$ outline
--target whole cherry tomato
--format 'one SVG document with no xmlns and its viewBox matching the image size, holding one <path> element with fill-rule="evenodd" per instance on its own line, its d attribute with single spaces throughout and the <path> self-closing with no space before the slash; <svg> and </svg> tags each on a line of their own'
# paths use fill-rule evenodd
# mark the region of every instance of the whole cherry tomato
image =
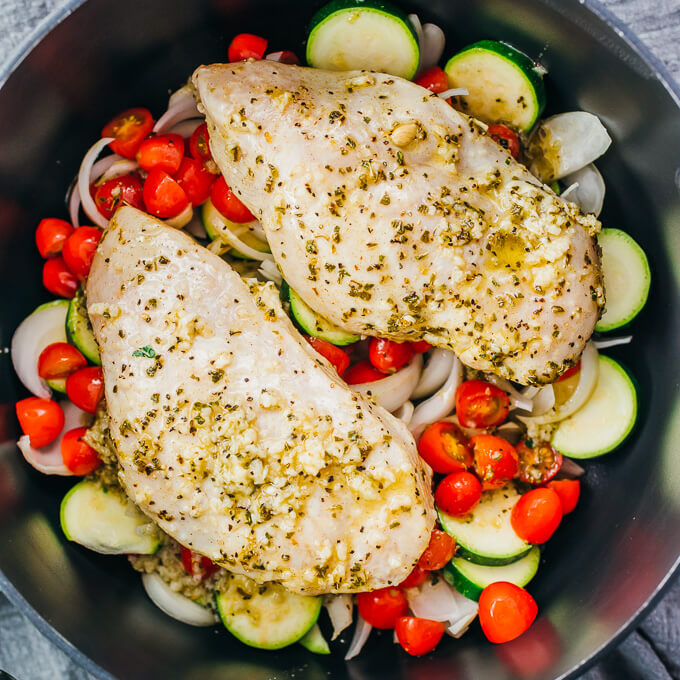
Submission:
<svg viewBox="0 0 680 680">
<path fill-rule="evenodd" d="M 66 467 L 75 475 L 85 475 L 89 474 L 99 467 L 101 461 L 96 451 L 81 439 L 87 432 L 87 427 L 79 427 L 68 431 L 63 435 L 61 443 L 61 449 L 62 459 Z"/>
<path fill-rule="evenodd" d="M 419 559 L 418 566 L 422 569 L 428 571 L 433 571 L 443 568 L 452 558 L 456 549 L 456 542 L 449 534 L 435 527 L 432 533 L 429 543 L 427 547 Z"/>
<path fill-rule="evenodd" d="M 446 422 L 439 422 L 431 425 L 424 431 L 418 442 L 418 450 L 420 455 L 435 472 L 445 474 L 460 470 L 465 470 L 473 465 L 473 457 L 470 445 L 460 429 L 454 423 Z"/>
<path fill-rule="evenodd" d="M 488 428 L 502 423 L 507 416 L 509 408 L 509 400 L 508 395 L 495 385 L 481 380 L 470 380 L 464 382 L 457 388 L 455 399 L 457 416 L 461 426 L 469 428 Z"/>
<path fill-rule="evenodd" d="M 140 145 L 146 136 L 152 131 L 154 122 L 151 113 L 145 108 L 133 108 L 120 113 L 105 126 L 102 131 L 102 137 L 112 137 L 116 138 L 109 145 L 113 152 L 126 158 L 133 159 Z"/>
<path fill-rule="evenodd" d="M 453 516 L 464 516 L 472 510 L 480 500 L 482 493 L 482 486 L 476 476 L 466 471 L 458 471 L 447 475 L 438 485 L 435 492 L 435 500 L 438 507 L 446 513 Z"/>
<path fill-rule="evenodd" d="M 408 600 L 401 589 L 394 587 L 388 587 L 369 592 L 358 593 L 356 597 L 359 614 L 364 620 L 375 628 L 384 629 L 393 629 L 398 617 L 405 616 L 408 612 Z"/>
<path fill-rule="evenodd" d="M 55 218 L 44 218 L 38 225 L 35 236 L 37 246 L 41 256 L 45 258 L 53 257 L 61 252 L 64 241 L 73 233 L 74 229 L 69 223 L 63 220 Z"/>
<path fill-rule="evenodd" d="M 499 437 L 491 435 L 476 435 L 470 439 L 474 454 L 475 466 L 476 473 L 482 483 L 482 490 L 498 488 L 502 487 L 510 480 L 517 476 L 519 469 L 519 459 L 515 448 L 505 440 Z"/>
<path fill-rule="evenodd" d="M 94 366 L 80 369 L 70 374 L 66 380 L 66 391 L 67 395 L 74 405 L 88 413 L 94 414 L 104 394 L 104 383 L 102 367 Z"/>
<path fill-rule="evenodd" d="M 561 522 L 563 514 L 561 500 L 557 493 L 551 488 L 538 488 L 531 490 L 520 497 L 514 506 L 511 513 L 511 524 L 514 531 L 520 538 L 530 543 L 539 545 L 548 541 Z"/>
<path fill-rule="evenodd" d="M 385 378 L 385 374 L 375 368 L 368 359 L 359 362 L 347 370 L 343 377 L 346 383 L 349 385 L 361 384 L 376 381 Z"/>
<path fill-rule="evenodd" d="M 171 175 L 179 169 L 184 153 L 184 139 L 181 135 L 170 133 L 147 137 L 140 145 L 135 156 L 141 168 L 147 171 L 157 168 Z"/>
<path fill-rule="evenodd" d="M 188 199 L 194 207 L 203 203 L 210 197 L 212 186 L 218 177 L 208 170 L 203 162 L 194 158 L 186 157 L 182 159 L 179 169 L 173 176 L 179 185 L 185 192 Z"/>
<path fill-rule="evenodd" d="M 525 482 L 534 485 L 545 483 L 554 477 L 561 468 L 563 459 L 561 454 L 557 451 L 547 442 L 539 442 L 532 445 L 523 440 L 516 447 L 519 458 L 519 465 L 520 479 Z"/>
<path fill-rule="evenodd" d="M 18 420 L 23 433 L 28 436 L 32 447 L 39 449 L 53 442 L 59 435 L 64 425 L 64 414 L 60 405 L 53 400 L 35 397 L 30 397 L 16 402 L 16 411 Z"/>
<path fill-rule="evenodd" d="M 212 157 L 209 145 L 209 137 L 207 125 L 206 123 L 201 123 L 194 131 L 191 136 L 189 143 L 190 154 L 195 159 L 204 162 L 212 160 Z"/>
<path fill-rule="evenodd" d="M 200 581 L 206 580 L 221 568 L 207 557 L 198 554 L 185 547 L 181 547 L 181 559 L 183 566 L 187 573 L 195 577 Z"/>
<path fill-rule="evenodd" d="M 404 616 L 399 618 L 396 622 L 395 627 L 397 638 L 401 646 L 409 655 L 416 656 L 420 656 L 431 651 L 437 646 L 443 635 L 445 628 L 444 624 L 441 622 L 420 618 L 408 616 Z"/>
<path fill-rule="evenodd" d="M 329 361 L 335 368 L 339 376 L 342 376 L 348 368 L 350 361 L 348 354 L 342 349 L 322 339 L 305 335 L 304 337 L 315 350 Z"/>
<path fill-rule="evenodd" d="M 420 585 L 426 581 L 428 577 L 428 572 L 416 565 L 411 572 L 407 578 L 398 586 L 401 588 L 409 588 L 416 587 Z"/>
<path fill-rule="evenodd" d="M 42 278 L 43 284 L 47 290 L 56 295 L 67 298 L 72 298 L 75 294 L 79 285 L 77 278 L 71 273 L 64 260 L 60 255 L 46 260 L 43 266 Z"/>
<path fill-rule="evenodd" d="M 94 199 L 97 209 L 106 219 L 110 219 L 113 215 L 118 207 L 124 204 L 143 210 L 144 208 L 142 190 L 142 184 L 139 178 L 133 174 L 128 174 L 108 180 L 95 188 Z"/>
<path fill-rule="evenodd" d="M 98 243 L 103 233 L 95 227 L 87 226 L 81 226 L 74 231 L 66 240 L 63 245 L 62 254 L 64 260 L 68 268 L 79 280 L 83 280 L 88 276 Z"/>
<path fill-rule="evenodd" d="M 562 480 L 553 480 L 548 482 L 546 486 L 557 494 L 561 502 L 563 515 L 566 515 L 574 510 L 578 502 L 580 495 L 580 484 L 579 480 L 564 479 Z"/>
<path fill-rule="evenodd" d="M 46 380 L 50 380 L 64 378 L 74 371 L 87 366 L 87 361 L 78 349 L 66 342 L 58 342 L 51 344 L 44 348 L 39 357 L 38 362 L 38 373 L 40 377 Z"/>
<path fill-rule="evenodd" d="M 228 48 L 228 58 L 230 62 L 235 62 L 245 60 L 251 58 L 258 60 L 262 59 L 266 51 L 267 45 L 267 40 L 259 36 L 251 34 L 244 33 L 235 36 Z"/>
<path fill-rule="evenodd" d="M 414 350 L 410 342 L 401 343 L 381 338 L 371 338 L 369 346 L 369 359 L 373 366 L 383 373 L 387 374 L 396 372 L 410 362 L 414 355 Z"/>
<path fill-rule="evenodd" d="M 149 172 L 143 187 L 143 195 L 144 203 L 148 212 L 157 217 L 165 219 L 177 216 L 187 208 L 189 201 L 186 193 L 176 180 L 158 167 Z"/>
<path fill-rule="evenodd" d="M 214 206 L 221 214 L 232 222 L 241 223 L 252 221 L 254 217 L 250 211 L 240 200 L 226 183 L 223 176 L 220 176 L 213 185 L 211 191 L 211 199 Z"/>
<path fill-rule="evenodd" d="M 423 340 L 414 342 L 414 341 L 410 342 L 411 347 L 415 353 L 420 354 L 424 353 L 430 350 L 433 347 L 427 342 Z"/>
<path fill-rule="evenodd" d="M 518 135 L 511 129 L 507 126 L 502 124 L 493 124 L 488 126 L 488 133 L 496 142 L 510 153 L 515 159 L 518 158 L 520 150 L 520 144 Z"/>
<path fill-rule="evenodd" d="M 529 628 L 537 616 L 538 610 L 536 603 L 527 591 L 511 583 L 499 581 L 491 584 L 483 590 L 479 600 L 479 618 L 482 629 L 487 638 L 494 643 L 505 643 L 517 638 Z"/>
<path fill-rule="evenodd" d="M 448 79 L 444 70 L 437 66 L 434 66 L 422 72 L 414 81 L 417 84 L 435 93 L 440 93 L 449 89 Z"/>
</svg>

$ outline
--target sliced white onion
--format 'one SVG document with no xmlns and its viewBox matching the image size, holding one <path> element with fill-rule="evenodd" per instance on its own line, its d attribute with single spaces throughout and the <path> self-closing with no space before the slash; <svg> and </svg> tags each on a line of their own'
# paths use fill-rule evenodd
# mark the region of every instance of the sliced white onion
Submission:
<svg viewBox="0 0 680 680">
<path fill-rule="evenodd" d="M 597 116 L 586 111 L 574 111 L 556 115 L 542 121 L 532 135 L 528 149 L 533 159 L 530 169 L 541 181 L 548 182 L 565 177 L 583 168 L 605 153 L 611 143 L 611 139 L 607 131 Z"/>
<path fill-rule="evenodd" d="M 190 138 L 194 131 L 205 121 L 202 117 L 197 119 L 193 118 L 192 119 L 186 120 L 176 124 L 167 130 L 168 133 L 177 134 L 185 138 Z M 185 154 L 187 154 L 189 150 L 185 150 Z"/>
<path fill-rule="evenodd" d="M 187 225 L 191 221 L 193 217 L 193 209 L 190 202 L 183 211 L 179 214 L 174 217 L 165 220 L 165 223 L 174 228 L 181 229 Z"/>
<path fill-rule="evenodd" d="M 346 661 L 355 657 L 359 654 L 366 642 L 373 627 L 358 615 L 353 638 L 349 648 L 344 658 Z"/>
<path fill-rule="evenodd" d="M 270 253 L 262 252 L 253 248 L 240 239 L 238 234 L 236 233 L 236 229 L 241 227 L 254 233 L 254 222 L 238 225 L 232 228 L 223 220 L 215 209 L 214 221 L 219 223 L 217 226 L 219 230 L 219 239 L 226 243 L 244 255 L 252 259 L 262 261 L 268 260 L 273 262 L 275 257 Z"/>
<path fill-rule="evenodd" d="M 409 429 L 413 435 L 417 439 L 427 425 L 442 419 L 451 413 L 455 405 L 455 393 L 462 381 L 463 375 L 463 368 L 459 358 L 455 357 L 449 376 L 443 386 L 432 396 L 418 405 L 409 424 Z"/>
<path fill-rule="evenodd" d="M 157 120 L 152 130 L 157 133 L 165 132 L 178 123 L 193 118 L 200 118 L 201 114 L 198 110 L 194 96 L 194 89 L 192 85 L 187 84 L 172 94 L 169 100 L 167 111 Z"/>
<path fill-rule="evenodd" d="M 200 605 L 188 598 L 172 590 L 158 574 L 142 574 L 142 581 L 144 588 L 152 602 L 167 615 L 186 624 L 194 626 L 211 626 L 217 622 L 217 617 L 211 609 Z"/>
<path fill-rule="evenodd" d="M 601 174 L 593 163 L 587 165 L 579 170 L 564 177 L 564 182 L 572 185 L 559 196 L 578 205 L 584 213 L 591 213 L 598 217 L 602 209 L 606 189 L 604 180 Z"/>
<path fill-rule="evenodd" d="M 129 161 L 116 154 L 112 154 L 95 162 L 91 168 L 89 184 L 91 184 L 106 173 L 113 165 L 121 161 L 125 161 L 130 163 L 134 163 L 135 169 L 138 164 L 134 161 Z M 79 211 L 81 202 L 78 178 L 77 176 L 70 189 L 69 206 L 69 214 L 72 224 L 76 229 L 79 225 Z"/>
<path fill-rule="evenodd" d="M 411 395 L 411 399 L 418 399 L 428 396 L 441 387 L 449 376 L 455 359 L 455 355 L 452 351 L 440 348 L 435 348 L 431 353 L 427 361 L 419 381 Z"/>
<path fill-rule="evenodd" d="M 496 434 L 505 439 L 511 444 L 516 445 L 522 437 L 524 433 L 524 428 L 518 423 L 511 421 L 507 421 L 496 428 Z M 470 435 L 465 435 L 469 437 Z"/>
<path fill-rule="evenodd" d="M 467 630 L 478 614 L 478 603 L 463 596 L 457 592 L 458 598 L 459 611 L 456 618 L 450 620 L 446 631 L 448 635 L 459 639 Z"/>
<path fill-rule="evenodd" d="M 550 384 L 541 388 L 533 398 L 532 401 L 531 415 L 537 416 L 546 413 L 554 407 L 555 403 L 555 395 L 553 386 Z"/>
<path fill-rule="evenodd" d="M 194 211 L 194 215 L 191 221 L 186 225 L 185 231 L 187 232 L 196 238 L 202 240 L 207 238 L 207 234 L 203 225 L 203 223 L 198 214 Z"/>
<path fill-rule="evenodd" d="M 488 434 L 488 429 L 482 428 L 469 428 L 462 425 L 459 420 L 456 413 L 441 419 L 440 420 L 453 423 L 460 428 L 464 435 L 468 438 L 479 435 L 484 434 Z"/>
<path fill-rule="evenodd" d="M 628 343 L 632 342 L 633 336 L 631 335 L 620 337 L 594 341 L 595 347 L 599 350 L 621 345 L 630 344 Z"/>
<path fill-rule="evenodd" d="M 52 443 L 39 449 L 33 448 L 27 435 L 22 436 L 17 444 L 26 461 L 36 470 L 49 475 L 70 476 L 74 475 L 64 464 L 61 452 L 61 442 L 63 433 L 75 428 L 89 425 L 91 416 L 77 407 L 71 401 L 65 400 L 60 402 L 64 415 L 64 426 L 61 435 Z"/>
<path fill-rule="evenodd" d="M 97 209 L 89 190 L 91 173 L 97 157 L 101 152 L 115 138 L 102 138 L 95 143 L 87 152 L 81 164 L 78 176 L 78 184 L 77 186 L 82 206 L 85 213 L 96 225 L 103 229 L 107 227 L 108 221 Z"/>
<path fill-rule="evenodd" d="M 97 163 L 93 168 L 91 182 L 96 180 L 98 183 L 102 183 L 112 179 L 126 175 L 136 170 L 140 167 L 136 161 L 129 159 L 117 159 L 99 176 L 97 167 Z M 107 157 L 101 160 L 104 161 L 108 161 L 112 157 Z"/>
<path fill-rule="evenodd" d="M 442 29 L 436 25 L 431 23 L 427 23 L 422 26 L 423 38 L 421 46 L 420 65 L 420 69 L 425 70 L 434 66 L 439 62 L 445 47 L 445 35 Z"/>
<path fill-rule="evenodd" d="M 271 260 L 264 260 L 257 272 L 266 280 L 271 281 L 278 287 L 282 286 L 283 278 L 275 262 Z"/>
<path fill-rule="evenodd" d="M 598 352 L 593 342 L 589 341 L 586 345 L 581 357 L 581 368 L 579 372 L 579 382 L 574 392 L 566 402 L 542 415 L 532 416 L 522 416 L 518 418 L 521 422 L 539 425 L 557 422 L 570 416 L 583 406 L 594 390 L 598 376 Z"/>
<path fill-rule="evenodd" d="M 412 25 L 417 37 L 418 44 L 419 48 L 419 65 L 417 73 L 418 75 L 422 70 L 422 61 L 424 40 L 424 36 L 421 22 L 417 14 L 413 13 L 408 15 L 409 20 Z"/>
<path fill-rule="evenodd" d="M 506 379 L 491 373 L 485 373 L 485 380 L 495 385 L 500 389 L 509 394 L 509 400 L 510 410 L 522 410 L 527 412 L 531 412 L 533 405 L 532 400 L 518 390 Z"/>
<path fill-rule="evenodd" d="M 335 640 L 340 634 L 344 630 L 351 625 L 353 618 L 353 599 L 351 595 L 347 594 L 341 594 L 339 595 L 326 595 L 324 599 L 324 606 L 326 607 L 333 629 L 331 640 Z"/>
<path fill-rule="evenodd" d="M 412 402 L 410 400 L 403 403 L 401 407 L 393 412 L 393 415 L 407 425 L 409 424 L 413 415 L 415 408 Z"/>
<path fill-rule="evenodd" d="M 451 88 L 439 93 L 438 92 L 438 96 L 444 99 L 447 99 L 451 97 L 458 96 L 466 96 L 470 94 L 467 88 Z"/>
<path fill-rule="evenodd" d="M 420 378 L 423 360 L 421 354 L 416 354 L 406 366 L 395 373 L 379 380 L 350 386 L 354 391 L 370 396 L 381 406 L 391 412 L 398 409 L 406 402 Z"/>
<path fill-rule="evenodd" d="M 558 477 L 563 478 L 577 478 L 581 476 L 585 473 L 585 469 L 571 459 L 566 457 L 563 457 L 562 465 L 558 473 Z"/>
</svg>

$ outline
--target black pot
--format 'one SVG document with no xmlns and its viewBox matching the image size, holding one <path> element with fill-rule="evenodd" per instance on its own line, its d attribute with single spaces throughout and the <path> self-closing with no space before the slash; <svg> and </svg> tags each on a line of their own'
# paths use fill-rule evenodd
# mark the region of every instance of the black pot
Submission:
<svg viewBox="0 0 680 680">
<path fill-rule="evenodd" d="M 629 230 L 649 254 L 654 284 L 647 308 L 631 328 L 634 344 L 610 352 L 629 366 L 641 385 L 640 425 L 624 447 L 608 457 L 588 463 L 582 501 L 544 552 L 544 563 L 532 587 L 542 614 L 526 635 L 507 645 L 491 646 L 476 627 L 460 641 L 447 639 L 432 656 L 410 659 L 393 645 L 391 633 L 375 635 L 361 656 L 346 666 L 341 655 L 315 657 L 298 646 L 279 652 L 260 652 L 241 645 L 222 629 L 193 629 L 167 618 L 147 600 L 138 577 L 122 558 L 98 556 L 64 540 L 59 527 L 58 504 L 71 481 L 43 476 L 28 468 L 16 451 L 13 402 L 23 394 L 5 353 L 0 367 L 0 556 L 0 586 L 44 633 L 100 677 L 247 680 L 261 678 L 444 679 L 556 678 L 575 673 L 615 643 L 657 597 L 675 569 L 680 553 L 680 401 L 679 389 L 680 285 L 680 123 L 679 96 L 659 66 L 594 3 L 574 0 L 409 0 L 407 9 L 443 26 L 449 39 L 448 53 L 481 37 L 504 39 L 539 57 L 548 70 L 549 108 L 555 112 L 583 108 L 600 115 L 615 141 L 599 165 L 607 181 L 608 194 L 602 219 L 605 225 Z M 34 227 L 43 216 L 65 216 L 64 193 L 86 151 L 110 116 L 129 106 L 148 106 L 158 115 L 165 108 L 168 92 L 182 84 L 197 64 L 225 60 L 229 37 L 245 30 L 269 36 L 271 50 L 290 48 L 301 53 L 306 23 L 318 3 L 269 0 L 91 0 L 50 31 L 43 25 L 35 35 L 35 46 L 15 69 L 0 93 L 0 320 L 3 347 L 24 315 L 47 297 L 40 283 L 40 263 L 33 240 Z"/>
</svg>

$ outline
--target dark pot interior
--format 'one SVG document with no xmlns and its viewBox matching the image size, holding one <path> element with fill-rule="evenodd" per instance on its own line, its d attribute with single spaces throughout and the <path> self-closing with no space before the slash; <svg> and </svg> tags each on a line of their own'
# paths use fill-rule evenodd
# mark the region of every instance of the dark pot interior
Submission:
<svg viewBox="0 0 680 680">
<path fill-rule="evenodd" d="M 24 393 L 13 373 L 7 353 L 0 362 L 0 561 L 8 595 L 64 644 L 81 650 L 93 672 L 125 678 L 165 677 L 237 680 L 263 678 L 446 679 L 557 678 L 573 670 L 608 644 L 657 592 L 680 556 L 680 412 L 678 342 L 680 335 L 680 255 L 678 178 L 680 111 L 648 65 L 616 33 L 576 0 L 435 0 L 430 2 L 410 0 L 405 8 L 443 26 L 449 39 L 447 53 L 482 37 L 506 39 L 541 59 L 547 68 L 550 111 L 584 108 L 601 116 L 615 142 L 599 164 L 608 184 L 603 224 L 628 230 L 649 253 L 654 285 L 648 306 L 630 330 L 636 336 L 633 345 L 608 351 L 630 367 L 640 384 L 641 410 L 638 429 L 619 452 L 587 464 L 583 500 L 545 551 L 543 565 L 532 587 L 542 615 L 524 638 L 496 648 L 485 641 L 477 626 L 460 641 L 446 640 L 433 655 L 416 660 L 396 651 L 390 634 L 375 635 L 361 656 L 347 666 L 340 655 L 315 657 L 298 646 L 276 653 L 259 652 L 240 645 L 222 629 L 193 629 L 167 618 L 147 600 L 138 577 L 122 558 L 98 556 L 64 540 L 58 525 L 58 503 L 71 481 L 42 476 L 27 467 L 16 450 L 13 402 Z M 0 93 L 0 244 L 0 325 L 4 347 L 21 319 L 47 296 L 40 283 L 40 263 L 33 241 L 34 228 L 42 216 L 66 216 L 63 197 L 81 159 L 107 119 L 127 106 L 148 106 L 158 115 L 164 110 L 168 92 L 182 84 L 197 64 L 225 60 L 228 41 L 236 32 L 249 31 L 269 36 L 271 50 L 290 48 L 302 53 L 305 25 L 318 3 L 241 0 L 91 0 L 46 36 L 16 70 Z"/>
</svg>

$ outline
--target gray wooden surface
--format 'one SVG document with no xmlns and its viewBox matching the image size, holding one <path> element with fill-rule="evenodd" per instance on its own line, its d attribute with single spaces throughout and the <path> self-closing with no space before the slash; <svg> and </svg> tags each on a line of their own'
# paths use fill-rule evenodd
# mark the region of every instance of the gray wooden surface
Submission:
<svg viewBox="0 0 680 680">
<path fill-rule="evenodd" d="M 584 675 L 582 680 L 680 680 L 680 581 L 670 591 L 639 627 L 615 650 L 593 669 Z M 12 674 L 19 680 L 90 680 L 91 676 L 73 663 L 50 642 L 43 638 L 21 614 L 0 595 L 0 668 Z M 605 5 L 634 31 L 669 69 L 676 80 L 680 82 L 680 0 L 602 0 Z M 26 35 L 51 12 L 64 4 L 64 0 L 0 0 L 0 63 L 9 57 L 21 44 Z"/>
</svg>

